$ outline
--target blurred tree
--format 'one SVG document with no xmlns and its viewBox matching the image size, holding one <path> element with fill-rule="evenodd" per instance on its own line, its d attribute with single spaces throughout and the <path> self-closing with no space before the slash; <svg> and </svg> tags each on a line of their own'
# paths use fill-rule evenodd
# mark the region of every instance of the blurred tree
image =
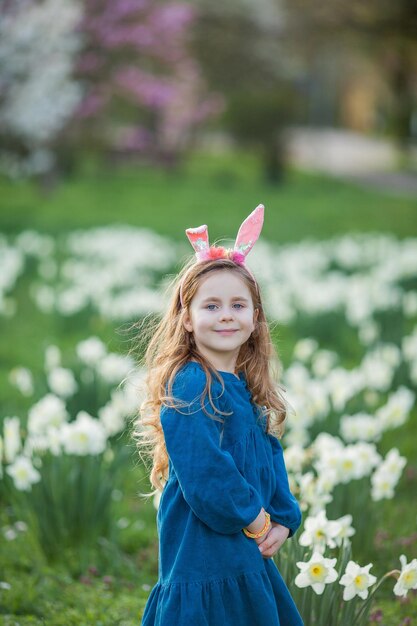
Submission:
<svg viewBox="0 0 417 626">
<path fill-rule="evenodd" d="M 226 125 L 236 139 L 244 145 L 260 150 L 266 180 L 271 183 L 277 183 L 282 182 L 285 170 L 285 144 L 283 130 L 294 119 L 298 102 L 292 85 L 282 83 L 278 86 L 273 86 L 261 90 L 235 93 L 229 99 L 228 106 L 225 116 Z"/>
<path fill-rule="evenodd" d="M 73 79 L 72 72 L 76 56 L 82 45 L 80 35 L 74 31 L 82 16 L 82 5 L 75 0 L 69 3 L 65 0 L 45 0 L 39 3 L 28 0 L 4 1 L 0 5 L 0 171 L 13 178 L 36 175 L 45 175 L 54 165 L 56 148 L 61 132 L 71 118 L 82 97 L 81 86 Z"/>
<path fill-rule="evenodd" d="M 279 10 L 267 0 L 259 0 L 257 4 L 238 0 L 232 0 L 226 4 L 217 0 L 196 0 L 199 16 L 194 28 L 194 48 L 203 68 L 209 85 L 224 94 L 226 101 L 226 110 L 221 123 L 222 128 L 242 144 L 260 150 L 265 177 L 270 182 L 276 183 L 283 180 L 285 169 L 285 145 L 283 131 L 285 127 L 298 119 L 303 105 L 302 97 L 297 84 L 297 70 L 285 56 L 283 42 L 285 30 L 285 21 Z"/>
<path fill-rule="evenodd" d="M 144 0 L 84 0 L 86 13 L 81 29 L 87 44 L 78 66 L 78 75 L 82 78 L 87 94 L 79 110 L 78 132 L 91 145 L 123 155 L 141 155 L 158 163 L 173 166 L 193 141 L 194 131 L 203 120 L 221 111 L 223 102 L 219 95 L 207 93 L 200 69 L 188 48 L 188 33 L 194 21 L 194 10 L 187 3 Z"/>
<path fill-rule="evenodd" d="M 284 2 L 287 19 L 288 35 L 299 49 L 306 51 L 310 56 L 314 56 L 314 51 L 331 47 L 361 49 L 366 58 L 371 58 L 383 73 L 390 92 L 390 101 L 385 102 L 381 109 L 388 120 L 387 126 L 392 135 L 404 150 L 408 147 L 413 131 L 413 118 L 416 114 L 417 76 L 417 3 L 413 0 L 369 0 L 365 3 L 359 0 L 325 0 L 318 2 L 311 0 L 275 0 L 281 8 Z"/>
</svg>

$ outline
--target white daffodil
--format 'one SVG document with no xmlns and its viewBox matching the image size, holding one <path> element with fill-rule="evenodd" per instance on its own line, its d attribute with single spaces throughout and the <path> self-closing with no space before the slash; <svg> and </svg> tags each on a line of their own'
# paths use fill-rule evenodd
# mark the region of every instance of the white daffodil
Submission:
<svg viewBox="0 0 417 626">
<path fill-rule="evenodd" d="M 406 596 L 410 589 L 417 589 L 417 559 L 414 559 L 407 564 L 407 560 L 405 555 L 401 555 L 400 560 L 402 567 L 401 573 L 399 578 L 393 590 L 397 596 Z"/>
<path fill-rule="evenodd" d="M 355 529 L 352 527 L 352 523 L 353 517 L 349 514 L 341 517 L 335 521 L 339 524 L 339 531 L 335 539 L 336 544 L 339 546 L 341 545 L 344 539 L 348 539 L 356 533 Z"/>
<path fill-rule="evenodd" d="M 322 554 L 314 552 L 309 562 L 297 562 L 297 566 L 302 571 L 295 577 L 295 584 L 301 588 L 311 586 L 315 592 L 320 596 L 323 592 L 326 584 L 336 581 L 338 574 L 334 567 L 337 561 L 336 558 L 330 559 L 324 558 Z"/>
<path fill-rule="evenodd" d="M 11 463 L 14 461 L 22 447 L 20 433 L 20 421 L 18 417 L 6 417 L 4 420 L 4 435 L 3 439 L 4 453 L 4 458 L 7 463 Z"/>
<path fill-rule="evenodd" d="M 125 355 L 113 353 L 109 353 L 102 358 L 97 364 L 96 368 L 98 373 L 103 380 L 110 384 L 119 384 L 131 371 L 134 367 L 134 363 L 132 358 Z"/>
<path fill-rule="evenodd" d="M 328 350 L 321 349 L 313 356 L 312 363 L 312 371 L 314 375 L 320 378 L 324 378 L 338 362 L 338 356 L 335 352 Z"/>
<path fill-rule="evenodd" d="M 317 481 L 313 473 L 314 472 L 307 472 L 303 475 L 298 475 L 299 483 L 299 494 L 300 506 L 303 511 L 306 511 L 309 507 L 315 514 L 318 501 L 322 503 L 318 510 L 322 510 L 327 501 L 331 501 L 331 496 L 323 492 L 321 499 L 318 495 Z M 323 501 L 327 499 L 324 503 Z"/>
<path fill-rule="evenodd" d="M 31 371 L 27 368 L 20 366 L 14 368 L 10 371 L 8 379 L 10 383 L 16 387 L 22 394 L 27 397 L 33 395 L 34 388 L 33 377 Z"/>
<path fill-rule="evenodd" d="M 30 434 L 37 435 L 45 435 L 50 427 L 58 427 L 67 420 L 68 416 L 66 410 L 64 401 L 60 398 L 50 393 L 42 398 L 30 408 L 28 415 L 28 430 Z"/>
<path fill-rule="evenodd" d="M 79 359 L 89 366 L 95 366 L 105 355 L 107 351 L 104 343 L 97 336 L 92 336 L 82 341 L 76 345 L 76 352 Z"/>
<path fill-rule="evenodd" d="M 358 461 L 361 466 L 361 475 L 366 476 L 370 475 L 371 471 L 381 462 L 382 458 L 380 454 L 376 450 L 375 444 L 371 443 L 364 442 L 360 442 L 354 445 L 356 450 Z"/>
<path fill-rule="evenodd" d="M 326 383 L 329 395 L 334 408 L 338 411 L 343 411 L 348 400 L 357 393 L 359 382 L 359 378 L 354 372 L 350 372 L 340 367 L 336 367 L 330 371 L 326 379 Z"/>
<path fill-rule="evenodd" d="M 383 463 L 384 470 L 388 473 L 396 476 L 399 478 L 407 462 L 405 457 L 400 456 L 399 452 L 397 448 L 394 448 L 389 451 Z"/>
<path fill-rule="evenodd" d="M 61 442 L 64 449 L 67 454 L 73 454 L 82 456 L 89 454 L 94 455 L 102 453 L 105 449 L 107 440 L 105 429 L 98 419 L 94 418 L 84 411 L 80 411 L 77 415 L 75 421 L 70 423 L 64 424 L 61 429 Z"/>
<path fill-rule="evenodd" d="M 125 415 L 119 412 L 113 404 L 112 402 L 109 402 L 98 411 L 100 422 L 103 426 L 108 436 L 112 436 L 117 433 L 123 430 L 125 426 Z"/>
<path fill-rule="evenodd" d="M 379 466 L 371 477 L 371 482 L 372 486 L 371 497 L 375 502 L 384 498 L 389 499 L 394 498 L 394 489 L 400 478 L 403 469 L 407 461 L 405 458 L 400 456 L 398 450 L 395 448 L 388 453 L 386 458 Z"/>
<path fill-rule="evenodd" d="M 6 471 L 13 479 L 16 489 L 23 491 L 30 491 L 32 484 L 40 481 L 41 479 L 40 473 L 34 468 L 29 458 L 22 456 L 18 456 L 12 464 L 6 467 Z"/>
<path fill-rule="evenodd" d="M 307 517 L 304 526 L 304 530 L 299 539 L 300 546 L 312 546 L 315 551 L 322 553 L 324 553 L 326 546 L 332 547 L 336 547 L 335 537 L 339 535 L 341 531 L 341 525 L 337 522 L 327 520 L 326 514 L 324 510 L 322 510 L 314 517 Z"/>
<path fill-rule="evenodd" d="M 55 367 L 48 372 L 47 379 L 50 390 L 55 394 L 60 397 L 66 398 L 74 395 L 78 388 L 78 386 L 73 373 L 70 369 L 59 367 Z"/>
<path fill-rule="evenodd" d="M 372 483 L 371 496 L 374 501 L 378 501 L 384 499 L 392 499 L 395 493 L 394 489 L 397 482 L 389 475 L 384 472 L 382 473 L 375 473 L 371 479 Z"/>
<path fill-rule="evenodd" d="M 338 483 L 338 477 L 337 472 L 333 469 L 329 468 L 327 472 L 318 475 L 316 484 L 318 492 L 322 492 L 327 494 L 331 494 L 334 488 Z M 331 502 L 331 499 L 327 500 Z"/>
<path fill-rule="evenodd" d="M 302 471 L 303 464 L 306 458 L 306 454 L 304 449 L 299 445 L 290 445 L 292 446 L 287 446 L 284 452 L 285 463 L 287 471 L 295 473 Z"/>
<path fill-rule="evenodd" d="M 343 450 L 344 445 L 341 439 L 330 434 L 325 432 L 320 433 L 313 442 L 311 447 L 316 457 L 319 458 L 323 454 L 327 452 L 332 452 L 336 451 Z"/>
<path fill-rule="evenodd" d="M 51 344 L 46 347 L 44 357 L 44 366 L 46 371 L 56 368 L 61 366 L 61 351 L 59 347 L 55 345 Z"/>
<path fill-rule="evenodd" d="M 368 597 L 369 593 L 368 588 L 376 582 L 377 578 L 368 572 L 372 566 L 372 562 L 365 567 L 361 567 L 353 561 L 349 561 L 344 574 L 341 578 L 339 582 L 341 585 L 345 586 L 343 593 L 343 600 L 348 601 L 357 595 L 364 599 Z"/>
<path fill-rule="evenodd" d="M 298 340 L 294 347 L 293 354 L 294 358 L 302 361 L 306 361 L 311 358 L 315 351 L 318 349 L 319 345 L 316 339 L 312 338 L 306 338 Z"/>
<path fill-rule="evenodd" d="M 308 446 L 310 440 L 310 436 L 307 429 L 303 426 L 298 426 L 290 428 L 285 434 L 285 441 L 288 446 L 298 446 L 304 448 Z"/>
<path fill-rule="evenodd" d="M 407 421 L 410 411 L 413 406 L 415 398 L 415 394 L 410 390 L 404 386 L 402 386 L 389 396 L 388 403 L 376 411 L 376 417 L 384 430 L 395 428 L 400 426 Z"/>
<path fill-rule="evenodd" d="M 341 417 L 340 422 L 340 432 L 345 441 L 351 442 L 358 441 L 379 441 L 382 435 L 381 425 L 379 421 L 372 416 L 362 413 L 361 413 L 350 416 L 346 415 Z"/>
</svg>

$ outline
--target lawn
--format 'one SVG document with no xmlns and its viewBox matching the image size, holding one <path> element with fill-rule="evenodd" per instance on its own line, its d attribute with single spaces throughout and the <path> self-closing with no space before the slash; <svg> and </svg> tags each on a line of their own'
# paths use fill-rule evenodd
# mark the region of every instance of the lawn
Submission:
<svg viewBox="0 0 417 626">
<path fill-rule="evenodd" d="M 130 166 L 100 168 L 87 163 L 80 164 L 80 172 L 60 184 L 47 194 L 32 183 L 0 180 L 0 232 L 11 233 L 30 228 L 55 234 L 77 228 L 84 228 L 113 223 L 123 223 L 150 229 L 176 239 L 181 238 L 185 228 L 209 222 L 209 232 L 213 240 L 222 237 L 232 238 L 243 218 L 261 202 L 266 208 L 264 229 L 262 235 L 265 239 L 278 242 L 292 242 L 305 238 L 326 239 L 335 235 L 355 231 L 367 232 L 371 231 L 390 232 L 404 238 L 415 231 L 417 224 L 417 202 L 415 198 L 389 196 L 335 179 L 315 174 L 290 170 L 285 185 L 275 186 L 264 183 L 256 160 L 251 154 L 239 153 L 234 155 L 213 156 L 200 154 L 189 159 L 177 173 Z"/>
<path fill-rule="evenodd" d="M 396 197 L 316 174 L 290 170 L 285 185 L 275 187 L 263 182 L 258 163 L 252 155 L 238 153 L 219 156 L 200 154 L 190 158 L 178 172 L 162 172 L 145 167 L 107 165 L 82 162 L 78 171 L 48 192 L 29 182 L 11 182 L 0 178 L 0 233 L 11 239 L 22 230 L 31 229 L 59 236 L 74 230 L 113 224 L 126 224 L 149 229 L 178 241 L 185 240 L 184 228 L 207 223 L 211 240 L 234 236 L 242 220 L 261 201 L 266 207 L 263 237 L 272 242 L 284 244 L 310 238 L 320 240 L 354 232 L 384 232 L 405 238 L 417 232 L 417 202 L 415 198 Z M 118 487 L 122 497 L 113 501 L 115 518 L 135 520 L 128 528 L 121 527 L 113 542 L 104 542 L 90 555 L 67 552 L 55 563 L 47 564 L 29 532 L 18 532 L 14 540 L 0 542 L 0 579 L 10 583 L 11 589 L 0 588 L 0 623 L 10 626 L 31 624 L 56 626 L 113 625 L 127 626 L 139 623 L 139 616 L 158 574 L 155 508 L 138 497 L 136 492 L 148 490 L 148 482 L 132 446 L 129 464 Z M 124 352 L 127 340 L 120 325 L 114 325 L 94 314 L 63 318 L 42 313 L 33 306 L 28 291 L 32 277 L 29 269 L 19 280 L 14 293 L 18 307 L 15 316 L 0 319 L 3 340 L 0 345 L 0 392 L 3 399 L 1 415 L 25 414 L 31 401 L 22 397 L 19 406 L 7 380 L 8 371 L 17 364 L 23 364 L 35 372 L 40 372 L 43 350 L 47 344 L 58 344 L 64 353 L 87 335 L 99 335 L 112 350 Z M 383 502 L 383 513 L 375 528 L 375 537 L 387 533 L 382 543 L 369 547 L 375 563 L 400 567 L 393 559 L 407 545 L 417 556 L 416 511 L 411 505 L 417 488 L 417 452 L 414 417 L 404 427 L 385 435 L 380 447 L 384 453 L 394 446 L 407 456 L 408 464 L 394 500 Z M 409 594 L 409 603 L 394 602 L 391 590 L 383 588 L 376 606 L 384 610 L 384 626 L 398 626 L 405 617 L 417 613 L 417 598 Z M 278 330 L 284 368 L 288 364 L 292 347 L 299 337 L 298 327 L 284 325 Z M 355 351 L 347 354 L 349 338 L 342 327 L 328 337 L 328 348 L 341 351 L 342 363 L 348 363 Z M 0 526 L 7 531 L 19 518 L 0 490 Z M 125 434 L 124 445 L 132 445 Z"/>
</svg>

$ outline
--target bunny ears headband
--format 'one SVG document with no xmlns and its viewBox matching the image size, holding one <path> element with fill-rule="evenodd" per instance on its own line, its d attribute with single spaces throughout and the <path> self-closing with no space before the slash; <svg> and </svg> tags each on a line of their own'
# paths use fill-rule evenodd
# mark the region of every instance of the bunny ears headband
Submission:
<svg viewBox="0 0 417 626">
<path fill-rule="evenodd" d="M 254 279 L 252 272 L 245 265 L 246 257 L 249 253 L 258 239 L 262 229 L 264 216 L 264 206 L 260 203 L 249 216 L 244 220 L 239 229 L 233 248 L 229 249 L 219 246 L 210 246 L 209 242 L 207 225 L 203 225 L 199 227 L 186 229 L 186 235 L 194 249 L 197 262 L 220 259 L 229 259 L 240 265 L 244 265 Z M 182 290 L 183 282 L 180 289 L 180 297 L 181 305 L 183 306 Z"/>
</svg>

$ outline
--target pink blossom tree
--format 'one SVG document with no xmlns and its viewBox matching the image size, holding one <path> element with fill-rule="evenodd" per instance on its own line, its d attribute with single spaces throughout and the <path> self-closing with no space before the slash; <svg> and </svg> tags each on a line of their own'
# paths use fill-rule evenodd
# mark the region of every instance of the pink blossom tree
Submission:
<svg viewBox="0 0 417 626">
<path fill-rule="evenodd" d="M 85 0 L 85 16 L 81 28 L 86 46 L 78 64 L 78 74 L 86 89 L 86 96 L 79 107 L 77 115 L 81 127 L 89 137 L 103 146 L 125 154 L 141 154 L 155 161 L 169 163 L 175 162 L 191 144 L 197 127 L 205 120 L 221 111 L 224 103 L 219 95 L 207 93 L 200 69 L 189 50 L 189 31 L 196 17 L 195 10 L 187 3 L 146 0 Z"/>
</svg>

